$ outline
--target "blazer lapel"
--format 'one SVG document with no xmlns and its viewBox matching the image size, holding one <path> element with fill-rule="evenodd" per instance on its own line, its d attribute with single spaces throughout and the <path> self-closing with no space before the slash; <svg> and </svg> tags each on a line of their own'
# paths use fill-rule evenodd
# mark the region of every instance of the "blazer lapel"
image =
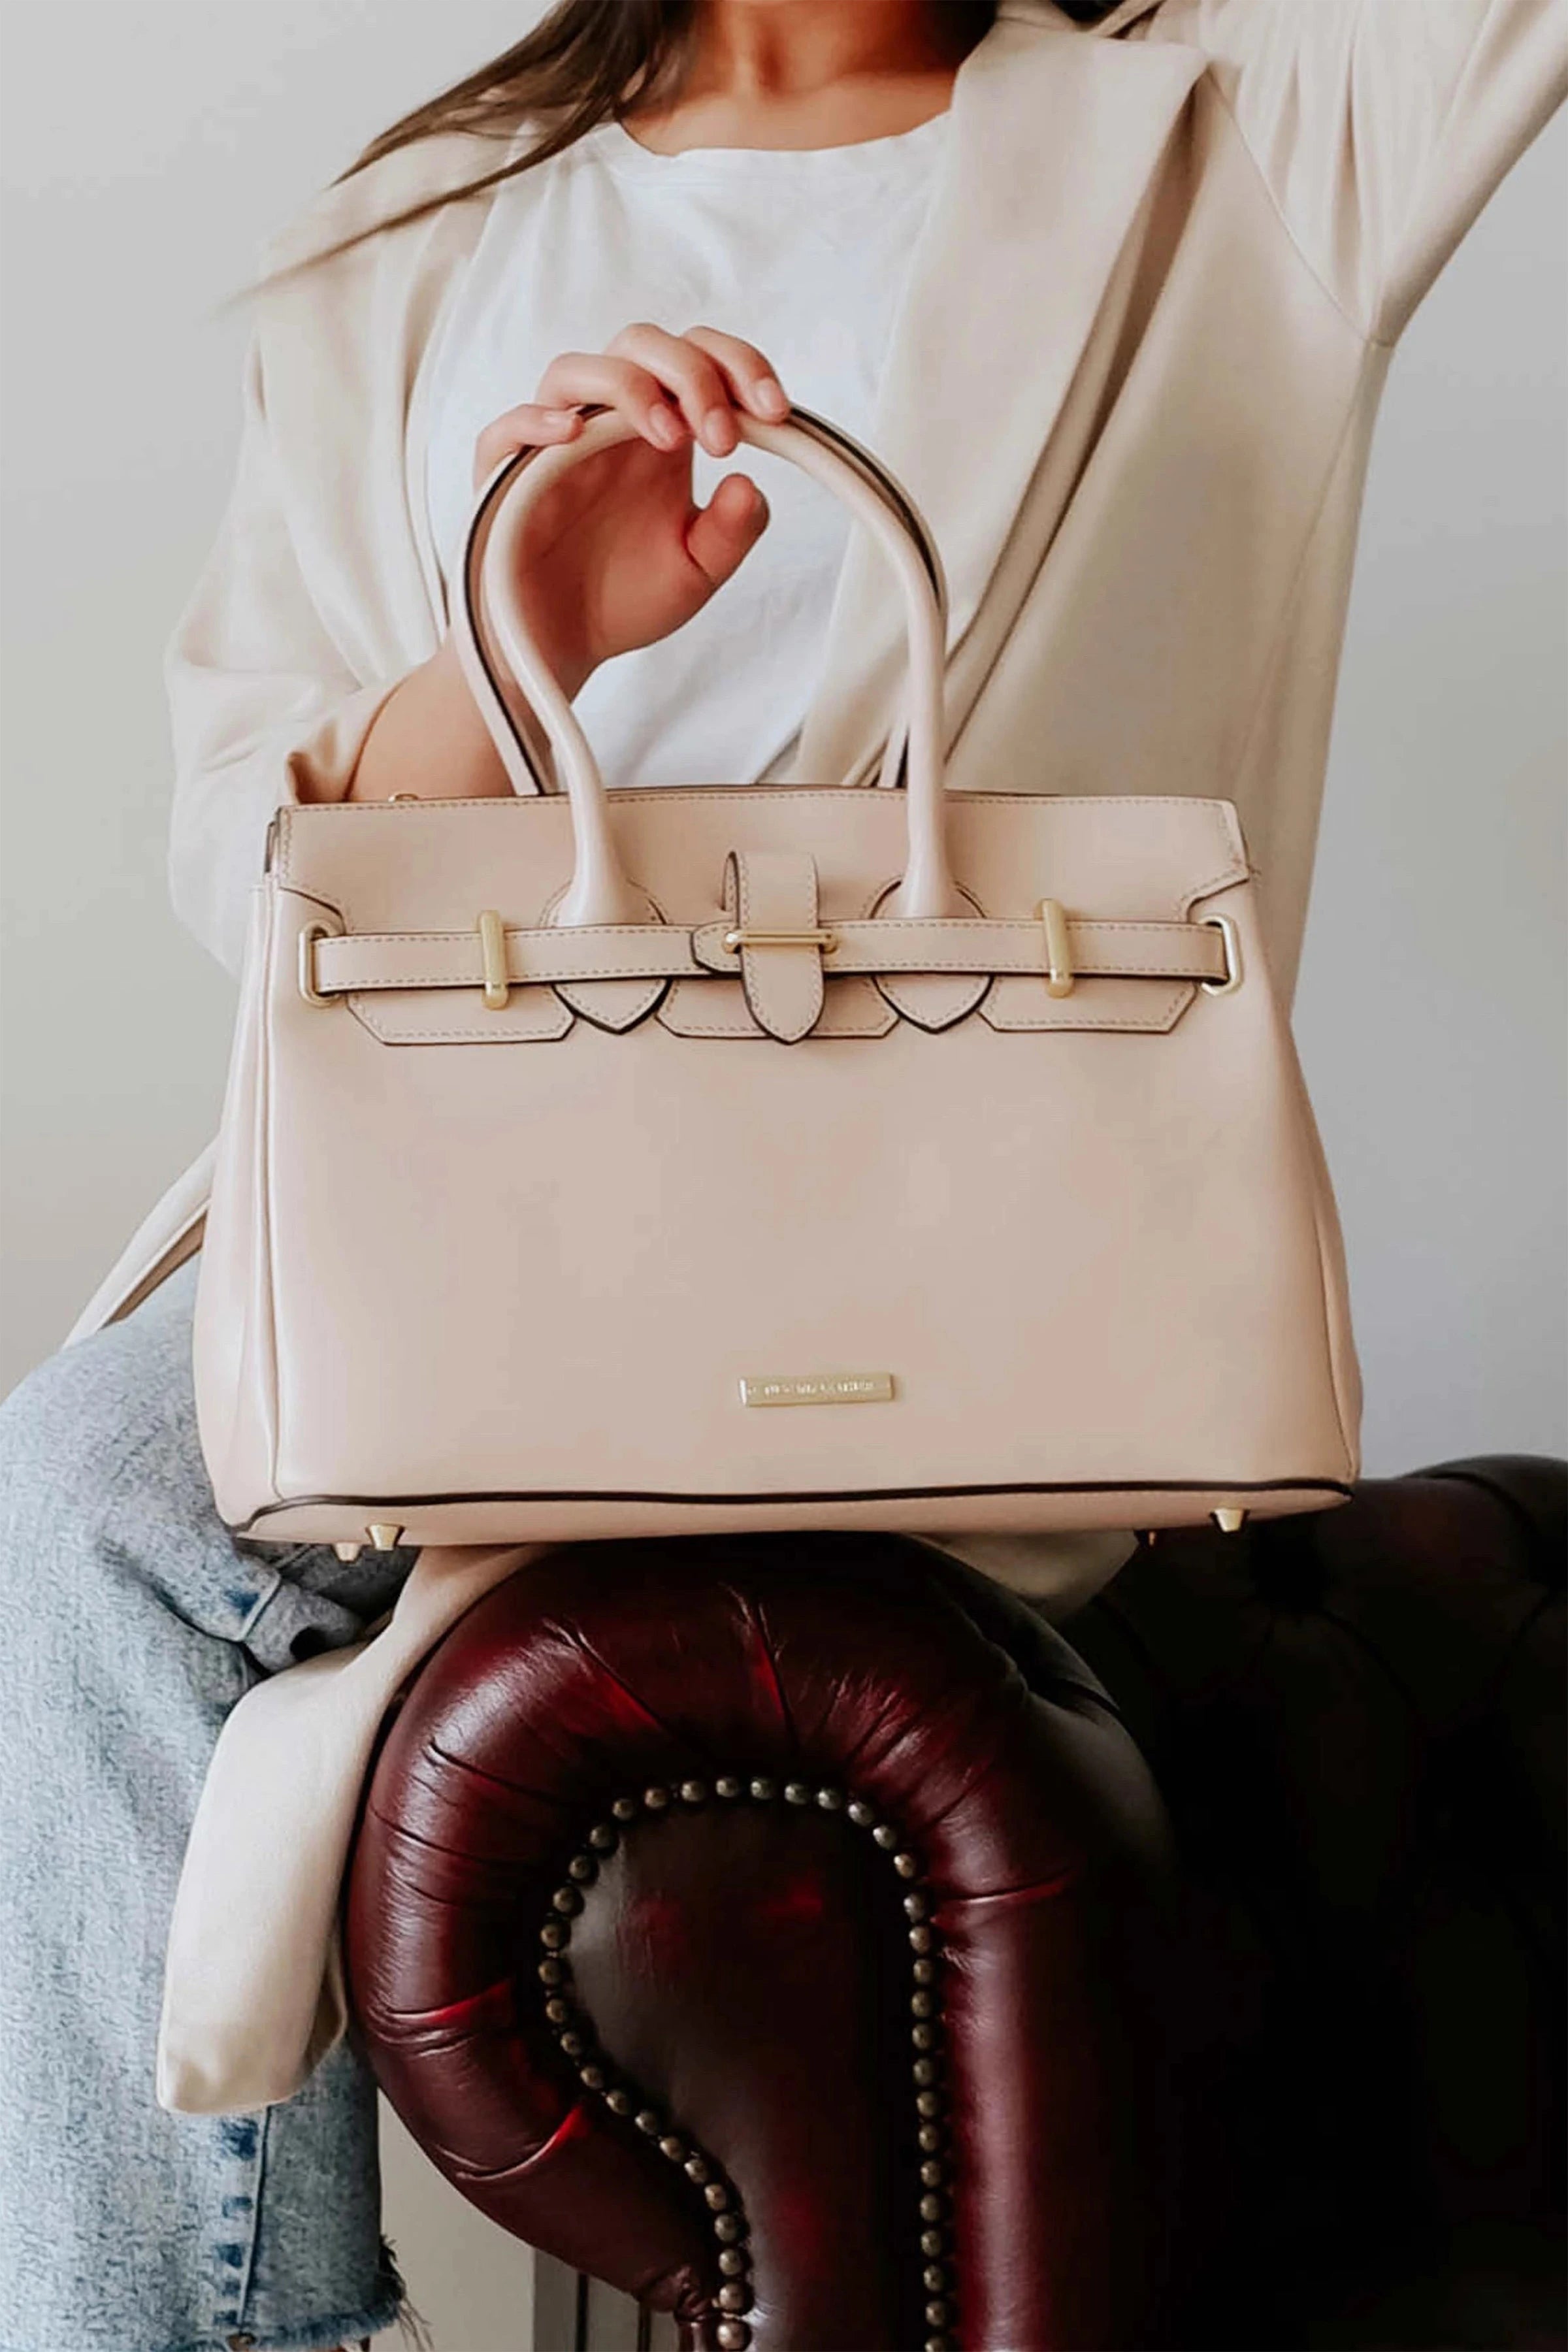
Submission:
<svg viewBox="0 0 1568 2352">
<path fill-rule="evenodd" d="M 894 329 L 870 445 L 907 486 L 932 529 L 950 585 L 949 652 L 970 625 L 1094 325 L 1104 289 L 1176 119 L 1205 61 L 1200 51 L 1176 43 L 1103 40 L 1077 27 L 1046 0 L 1005 0 L 995 26 L 964 62 L 955 79 L 944 163 Z M 863 782 L 896 719 L 902 670 L 902 615 L 877 552 L 858 528 L 853 532 L 832 605 L 827 656 L 789 773 L 797 781 Z"/>
</svg>

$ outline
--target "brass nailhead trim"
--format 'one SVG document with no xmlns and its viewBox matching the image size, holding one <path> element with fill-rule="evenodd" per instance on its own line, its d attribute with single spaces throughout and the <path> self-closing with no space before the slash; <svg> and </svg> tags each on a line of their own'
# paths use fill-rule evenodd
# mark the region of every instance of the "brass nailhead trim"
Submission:
<svg viewBox="0 0 1568 2352">
<path fill-rule="evenodd" d="M 919 2206 L 926 2324 L 938 2332 L 924 2340 L 923 2352 L 950 2352 L 950 2277 L 937 2259 L 947 2252 L 944 2231 L 946 2166 L 942 2159 L 940 2029 L 929 1896 L 916 1886 L 901 1896 L 911 1960 L 910 2029 L 921 2189 Z M 745 2352 L 752 2339 L 742 2315 L 752 2305 L 744 2218 L 710 2159 L 667 2126 L 658 2108 L 637 2105 L 633 2089 L 617 2080 L 601 2053 L 574 2066 L 578 2080 L 616 2116 L 628 2117 L 701 2192 L 716 2239 L 721 2276 L 714 2341 L 720 2352 Z M 546 1956 L 537 1964 L 540 1981 L 549 1991 L 542 2012 L 564 2057 L 581 2061 L 595 2050 L 590 2021 L 562 1989 L 571 1986 L 566 1952 L 573 1918 L 584 1909 L 583 1888 L 598 1879 L 599 1857 L 619 1847 L 620 1826 L 668 1809 L 674 1796 L 695 1809 L 709 1801 L 710 1783 L 690 1778 L 669 1787 L 658 1783 L 611 1801 L 608 1820 L 592 1824 L 583 1847 L 567 1863 L 566 1883 L 554 1890 L 538 1936 Z M 780 1795 L 793 1806 L 841 1813 L 888 1856 L 897 1878 L 906 1884 L 920 1877 L 920 1863 L 893 1823 L 880 1820 L 871 1803 L 835 1787 L 790 1779 L 782 1787 L 773 1776 L 724 1773 L 713 1779 L 710 1793 L 721 1799 L 770 1802 Z"/>
</svg>

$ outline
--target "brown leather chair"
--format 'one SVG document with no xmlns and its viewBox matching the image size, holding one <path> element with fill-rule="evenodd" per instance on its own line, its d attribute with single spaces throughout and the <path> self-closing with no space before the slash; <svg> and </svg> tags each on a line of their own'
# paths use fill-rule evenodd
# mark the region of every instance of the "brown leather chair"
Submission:
<svg viewBox="0 0 1568 2352">
<path fill-rule="evenodd" d="M 1364 1486 L 1344 1510 L 1225 1537 L 1162 1538 L 1060 1635 L 1014 1595 L 924 1547 L 895 1538 L 774 1538 L 578 1547 L 488 1597 L 426 1662 L 383 1738 L 350 1876 L 346 1950 L 360 2034 L 389 2096 L 449 2180 L 507 2229 L 678 2321 L 683 2352 L 868 2352 L 922 2346 L 1011 2352 L 1128 2346 L 1554 2344 L 1555 2220 L 1561 2207 L 1562 1465 L 1470 1463 Z"/>
</svg>

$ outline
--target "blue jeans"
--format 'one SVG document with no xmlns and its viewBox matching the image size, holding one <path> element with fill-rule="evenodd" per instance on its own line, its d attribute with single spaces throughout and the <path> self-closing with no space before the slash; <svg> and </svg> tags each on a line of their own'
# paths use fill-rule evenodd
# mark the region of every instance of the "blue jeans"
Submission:
<svg viewBox="0 0 1568 2352">
<path fill-rule="evenodd" d="M 0 2352 L 306 2352 L 373 2335 L 395 2320 L 403 2289 L 380 2234 L 375 2093 L 363 2063 L 342 2043 L 295 2100 L 252 2116 L 170 2116 L 153 2103 L 153 2063 L 165 1930 L 189 1824 L 213 1745 L 226 1712 L 258 1678 L 321 1647 L 351 1643 L 390 1604 L 413 1559 L 407 1551 L 341 1563 L 331 1549 L 238 1545 L 218 1522 L 196 1440 L 189 1359 L 195 1267 L 187 1266 L 127 1320 L 43 1364 L 0 1408 Z"/>
</svg>

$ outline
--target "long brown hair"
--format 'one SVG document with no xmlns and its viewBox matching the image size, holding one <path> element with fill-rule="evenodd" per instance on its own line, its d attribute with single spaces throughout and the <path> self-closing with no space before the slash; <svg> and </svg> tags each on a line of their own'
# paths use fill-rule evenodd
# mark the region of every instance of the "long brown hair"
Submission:
<svg viewBox="0 0 1568 2352">
<path fill-rule="evenodd" d="M 483 193 L 563 152 L 592 131 L 676 89 L 687 59 L 700 0 L 560 0 L 522 40 L 394 123 L 367 146 L 339 180 L 347 180 L 397 151 L 442 133 L 462 132 L 509 145 L 526 122 L 537 122 L 540 133 L 523 153 L 509 155 L 493 170 L 392 214 L 310 258 L 321 261 L 393 228 L 406 226 L 454 202 Z M 998 0 L 931 0 L 940 18 L 970 45 L 990 28 Z M 1106 15 L 1115 0 L 1057 0 L 1067 15 L 1086 23 Z"/>
</svg>

